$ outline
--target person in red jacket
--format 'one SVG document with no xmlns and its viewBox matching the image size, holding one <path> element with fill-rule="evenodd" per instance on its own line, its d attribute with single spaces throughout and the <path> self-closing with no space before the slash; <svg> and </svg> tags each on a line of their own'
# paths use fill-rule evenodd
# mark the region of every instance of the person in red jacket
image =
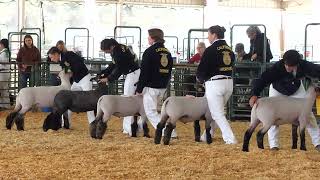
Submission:
<svg viewBox="0 0 320 180">
<path fill-rule="evenodd" d="M 26 35 L 24 38 L 24 46 L 20 48 L 19 52 L 18 52 L 16 61 L 20 64 L 18 64 L 19 72 L 19 89 L 26 87 L 27 87 L 27 81 L 31 79 L 31 72 L 33 67 L 39 63 L 40 63 L 41 59 L 40 51 L 39 51 L 37 47 L 35 47 L 33 43 L 33 37 L 32 39 L 31 35 Z M 34 85 L 29 83 L 29 85 L 30 87 Z"/>
<path fill-rule="evenodd" d="M 199 42 L 196 49 L 197 49 L 197 53 L 190 58 L 188 62 L 192 64 L 199 64 L 202 56 L 206 48 L 206 46 L 204 42 Z"/>
</svg>

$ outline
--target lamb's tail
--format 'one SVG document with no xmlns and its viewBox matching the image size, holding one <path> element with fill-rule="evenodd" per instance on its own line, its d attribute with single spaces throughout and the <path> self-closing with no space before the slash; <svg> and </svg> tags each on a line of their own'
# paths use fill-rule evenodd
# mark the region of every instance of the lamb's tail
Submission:
<svg viewBox="0 0 320 180">
<path fill-rule="evenodd" d="M 252 108 L 251 113 L 251 125 L 257 122 L 258 121 L 257 112 L 258 103 L 256 102 Z"/>
<path fill-rule="evenodd" d="M 103 115 L 103 112 L 101 106 L 100 108 L 101 105 L 100 104 L 103 98 L 103 96 L 101 96 L 98 101 L 97 104 L 97 109 L 96 120 L 99 119 L 101 119 Z"/>
<path fill-rule="evenodd" d="M 161 121 L 160 122 L 165 124 L 169 116 L 168 115 L 166 109 L 166 107 L 170 99 L 171 98 L 167 98 L 164 102 L 161 108 L 161 112 L 160 116 L 161 118 L 160 119 Z"/>
<path fill-rule="evenodd" d="M 19 96 L 20 98 L 19 93 L 16 98 L 15 107 L 13 111 L 14 112 L 19 112 L 22 108 L 22 106 L 20 102 L 20 100 Z"/>
</svg>

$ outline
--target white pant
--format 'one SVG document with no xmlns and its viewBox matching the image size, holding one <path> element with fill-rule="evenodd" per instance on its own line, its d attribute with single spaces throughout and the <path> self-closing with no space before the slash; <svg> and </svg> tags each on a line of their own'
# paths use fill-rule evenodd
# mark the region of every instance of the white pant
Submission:
<svg viewBox="0 0 320 180">
<path fill-rule="evenodd" d="M 233 91 L 233 80 L 231 79 L 219 79 L 221 80 L 217 80 L 207 81 L 205 84 L 206 92 L 205 90 L 205 95 L 207 99 L 212 118 L 213 118 L 218 126 L 221 130 L 223 139 L 224 140 L 226 144 L 233 144 L 237 143 L 237 141 L 227 120 L 225 116 L 224 109 L 225 106 Z M 211 78 L 218 78 L 225 77 L 221 75 L 217 75 Z"/>
<path fill-rule="evenodd" d="M 71 87 L 71 90 L 74 91 L 87 91 L 92 90 L 92 82 L 90 81 L 91 75 L 89 74 L 87 75 L 81 79 L 78 83 L 74 82 L 73 83 Z M 95 120 L 95 118 L 94 111 L 88 111 L 87 114 L 89 124 Z M 68 116 L 69 122 L 71 125 L 71 117 L 72 111 L 68 110 Z"/>
<path fill-rule="evenodd" d="M 124 83 L 124 95 L 126 95 L 130 96 L 135 94 L 136 88 L 138 86 L 134 85 L 138 82 L 140 74 L 140 69 L 137 69 L 137 70 L 126 75 L 126 77 Z M 133 122 L 133 116 L 128 116 L 123 118 L 123 133 L 125 133 L 131 135 L 131 125 Z"/>
<path fill-rule="evenodd" d="M 279 133 L 279 127 L 274 125 L 268 130 L 268 139 L 270 147 L 270 148 L 279 147 L 279 141 L 278 137 Z M 319 127 L 313 127 L 308 123 L 306 128 L 312 140 L 312 144 L 315 146 L 320 145 L 320 134 Z M 290 97 L 300 98 L 304 98 L 306 94 L 306 92 L 302 83 L 301 81 L 301 84 L 298 90 L 292 95 Z M 285 96 L 273 88 L 273 87 L 271 83 L 269 90 L 269 97 L 280 96 Z M 316 121 L 316 119 L 312 111 L 309 115 L 309 119 L 312 123 L 310 124 L 317 124 Z"/>
<path fill-rule="evenodd" d="M 0 107 L 8 108 L 10 107 L 9 90 L 8 92 L 9 85 L 9 81 L 8 83 L 10 76 L 10 75 L 8 71 L 9 70 L 4 70 L 6 71 L 1 71 L 0 74 L 0 94 L 1 92 L 0 97 Z"/>
<path fill-rule="evenodd" d="M 159 123 L 161 118 L 160 115 L 157 110 L 158 100 L 159 99 L 163 99 L 164 94 L 166 90 L 167 89 L 159 89 L 147 87 L 145 87 L 143 91 L 143 102 L 146 115 L 153 127 L 156 129 L 158 124 Z M 177 136 L 175 130 L 175 128 L 172 133 L 171 137 L 175 137 Z"/>
</svg>

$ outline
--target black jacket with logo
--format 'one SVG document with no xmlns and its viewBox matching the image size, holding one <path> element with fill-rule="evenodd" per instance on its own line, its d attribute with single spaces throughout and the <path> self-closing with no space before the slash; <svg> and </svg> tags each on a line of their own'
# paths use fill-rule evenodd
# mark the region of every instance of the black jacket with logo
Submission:
<svg viewBox="0 0 320 180">
<path fill-rule="evenodd" d="M 210 46 L 205 50 L 197 70 L 196 76 L 198 80 L 202 83 L 208 80 L 212 77 L 216 75 L 221 75 L 232 76 L 232 72 L 235 59 L 235 55 L 231 49 L 227 44 L 225 40 L 217 40 Z"/>
<path fill-rule="evenodd" d="M 140 93 L 142 92 L 144 87 L 159 88 L 159 89 L 164 88 L 166 88 L 169 82 L 173 65 L 173 60 L 171 54 L 167 48 L 165 48 L 163 43 L 155 43 L 147 49 L 145 51 L 142 58 L 141 68 L 141 72 L 137 86 L 137 88 L 136 92 Z"/>
<path fill-rule="evenodd" d="M 125 75 L 135 71 L 135 70 L 139 69 L 139 65 L 138 64 L 135 60 L 136 58 L 134 53 L 130 51 L 130 49 L 126 46 L 121 44 L 117 44 L 114 48 L 111 54 L 112 59 L 113 59 L 112 63 L 104 70 L 100 73 L 102 77 L 107 77 L 109 82 L 112 81 L 117 80 L 120 76 L 124 74 Z"/>
<path fill-rule="evenodd" d="M 283 60 L 279 60 L 281 61 L 276 62 L 272 67 L 268 69 L 263 73 L 262 74 L 260 78 L 255 81 L 253 85 L 252 94 L 258 97 L 264 88 L 272 83 L 274 89 L 281 93 L 281 94 L 289 96 L 295 93 L 299 88 L 301 84 L 301 79 L 302 79 L 307 76 L 315 78 L 320 78 L 320 66 L 304 60 L 300 60 L 299 65 L 298 63 L 297 71 L 295 76 L 291 73 L 287 72 L 285 68 L 285 64 Z"/>
<path fill-rule="evenodd" d="M 71 51 L 67 51 L 67 52 L 61 54 L 61 59 L 60 64 L 63 70 L 64 69 L 70 69 L 73 74 L 72 77 L 74 81 L 78 83 L 80 80 L 88 74 L 88 70 L 85 64 L 84 65 L 84 61 L 83 57 L 80 56 Z"/>
</svg>

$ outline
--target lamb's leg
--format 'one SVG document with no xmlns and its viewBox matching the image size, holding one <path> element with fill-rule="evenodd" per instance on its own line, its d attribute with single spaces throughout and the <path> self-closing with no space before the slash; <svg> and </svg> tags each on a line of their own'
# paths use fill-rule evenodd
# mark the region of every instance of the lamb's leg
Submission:
<svg viewBox="0 0 320 180">
<path fill-rule="evenodd" d="M 13 112 L 9 114 L 6 118 L 6 127 L 7 129 L 11 129 L 14 123 L 14 120 L 15 118 L 18 114 L 18 112 Z"/>
<path fill-rule="evenodd" d="M 148 138 L 152 138 L 151 137 L 149 133 L 149 129 L 147 123 L 143 123 L 143 131 L 144 135 L 143 136 Z"/>
<path fill-rule="evenodd" d="M 107 123 L 111 116 L 111 115 L 104 113 L 102 118 L 101 118 L 97 121 L 96 130 L 96 138 L 98 139 L 102 139 L 102 138 L 106 131 L 107 127 Z M 99 117 L 99 112 L 98 115 Z"/>
<path fill-rule="evenodd" d="M 292 125 L 292 149 L 297 149 L 297 143 L 298 137 L 297 130 L 298 126 L 293 124 Z"/>
<path fill-rule="evenodd" d="M 301 143 L 300 150 L 302 150 L 306 151 L 307 149 L 306 150 L 305 137 L 305 128 L 302 128 L 300 125 L 300 137 Z"/>
<path fill-rule="evenodd" d="M 259 123 L 259 121 L 256 121 L 252 123 L 249 128 L 245 133 L 243 142 L 243 146 L 242 151 L 247 152 L 249 152 L 249 143 L 252 135 L 255 129 Z"/>
<path fill-rule="evenodd" d="M 194 130 L 195 140 L 196 142 L 200 142 L 200 136 L 201 132 L 199 120 L 195 120 L 197 121 L 194 121 Z"/>
<path fill-rule="evenodd" d="M 162 120 L 158 123 L 157 128 L 155 132 L 155 136 L 154 141 L 155 144 L 160 144 L 160 140 L 161 142 L 163 128 L 165 127 L 168 117 L 169 116 L 164 116 L 160 119 Z"/>
<path fill-rule="evenodd" d="M 263 128 L 259 130 L 257 134 L 257 142 L 258 148 L 263 149 L 264 149 L 263 139 L 265 134 L 266 134 L 267 130 L 264 129 L 266 128 Z"/>
<path fill-rule="evenodd" d="M 211 144 L 212 142 L 212 137 L 210 132 L 211 130 L 211 119 L 207 119 L 205 122 L 206 132 L 206 138 L 207 144 Z"/>
<path fill-rule="evenodd" d="M 137 124 L 138 119 L 137 121 L 138 117 L 139 116 L 134 116 L 134 120 L 132 124 L 131 125 L 132 136 L 130 137 L 137 137 L 138 123 Z"/>
<path fill-rule="evenodd" d="M 164 136 L 163 141 L 164 145 L 168 145 L 170 141 L 172 132 L 175 127 L 175 125 L 174 125 L 170 122 L 169 122 L 166 127 L 164 131 Z"/>
<path fill-rule="evenodd" d="M 62 126 L 66 129 L 70 129 L 70 125 L 67 111 L 66 110 L 63 114 L 63 119 L 64 125 Z"/>
<path fill-rule="evenodd" d="M 24 114 L 22 114 L 18 113 L 14 120 L 15 120 L 15 123 L 18 131 L 23 131 L 24 129 Z"/>
</svg>

